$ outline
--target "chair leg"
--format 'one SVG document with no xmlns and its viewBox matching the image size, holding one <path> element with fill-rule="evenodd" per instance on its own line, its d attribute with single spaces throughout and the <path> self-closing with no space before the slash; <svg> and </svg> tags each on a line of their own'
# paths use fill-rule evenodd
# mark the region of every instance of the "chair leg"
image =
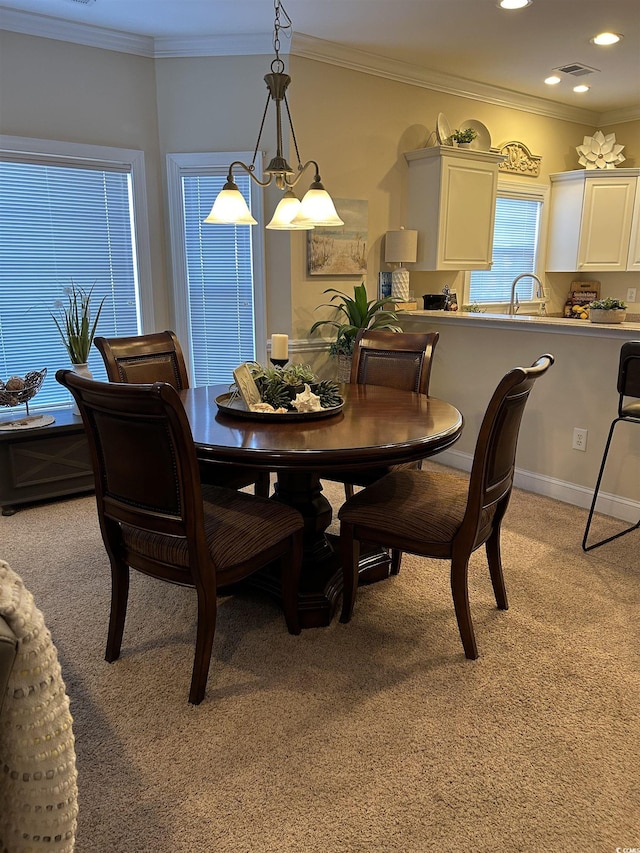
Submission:
<svg viewBox="0 0 640 853">
<path fill-rule="evenodd" d="M 301 631 L 298 606 L 299 581 L 303 550 L 303 535 L 300 531 L 291 538 L 291 547 L 283 557 L 281 561 L 282 595 L 283 607 L 285 619 L 289 633 L 295 635 L 299 635 Z"/>
<path fill-rule="evenodd" d="M 211 590 L 203 588 L 197 588 L 198 602 L 197 631 L 193 670 L 189 696 L 189 703 L 198 705 L 204 698 L 208 676 L 213 642 L 215 632 L 217 611 L 217 599 L 215 590 Z"/>
<path fill-rule="evenodd" d="M 595 487 L 582 542 L 582 547 L 583 551 L 587 552 L 618 537 L 638 528 L 640 522 L 613 536 L 587 546 L 587 541 L 595 509 L 601 482 L 614 432 L 615 427 L 621 419 L 616 417 L 611 425 Z"/>
<path fill-rule="evenodd" d="M 398 575 L 400 571 L 402 556 L 403 552 L 398 549 L 391 549 L 391 558 L 390 575 Z"/>
<path fill-rule="evenodd" d="M 353 484 L 345 483 L 345 496 L 347 500 L 352 497 L 353 497 L 354 493 L 354 488 Z"/>
<path fill-rule="evenodd" d="M 268 471 L 264 472 L 260 472 L 257 477 L 254 488 L 254 495 L 268 498 L 270 495 L 270 476 Z"/>
<path fill-rule="evenodd" d="M 460 634 L 466 657 L 470 659 L 477 659 L 478 652 L 473 629 L 469 601 L 467 576 L 468 578 L 468 554 L 464 559 L 453 557 L 451 567 L 451 587 L 455 611 Z"/>
<path fill-rule="evenodd" d="M 120 654 L 127 609 L 130 571 L 129 566 L 123 561 L 111 555 L 111 572 L 112 578 L 110 615 L 105 660 L 111 662 L 117 660 Z"/>
<path fill-rule="evenodd" d="M 358 582 L 360 543 L 353 535 L 353 526 L 342 521 L 340 531 L 340 552 L 343 571 L 343 601 L 340 622 L 346 623 L 350 621 L 353 611 Z"/>
<path fill-rule="evenodd" d="M 508 602 L 502 569 L 501 556 L 500 533 L 500 524 L 495 525 L 492 533 L 485 545 L 490 575 L 498 609 L 508 610 Z"/>
</svg>

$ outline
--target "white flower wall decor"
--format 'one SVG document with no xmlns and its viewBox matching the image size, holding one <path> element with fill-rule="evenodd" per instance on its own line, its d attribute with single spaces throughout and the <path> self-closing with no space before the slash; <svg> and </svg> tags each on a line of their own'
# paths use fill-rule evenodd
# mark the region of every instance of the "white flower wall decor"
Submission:
<svg viewBox="0 0 640 853">
<path fill-rule="evenodd" d="M 599 129 L 590 137 L 585 135 L 582 145 L 575 147 L 579 156 L 579 163 L 588 170 L 601 169 L 613 169 L 618 164 L 623 162 L 626 158 L 621 152 L 625 146 L 616 143 L 616 138 L 614 133 L 605 136 Z"/>
</svg>

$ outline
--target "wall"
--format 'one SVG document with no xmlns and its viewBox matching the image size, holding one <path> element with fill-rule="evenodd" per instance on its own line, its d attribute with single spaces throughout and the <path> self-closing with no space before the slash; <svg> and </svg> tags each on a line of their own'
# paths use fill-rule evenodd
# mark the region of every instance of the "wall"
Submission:
<svg viewBox="0 0 640 853">
<path fill-rule="evenodd" d="M 617 413 L 618 395 L 616 388 L 620 349 L 625 340 L 637 339 L 637 331 L 595 332 L 580 334 L 557 333 L 528 327 L 520 329 L 493 328 L 488 320 L 456 318 L 444 320 L 416 315 L 403 320 L 403 328 L 408 331 L 438 330 L 441 336 L 435 352 L 430 392 L 451 402 L 463 412 L 465 419 L 464 431 L 449 461 L 457 467 L 465 467 L 467 459 L 455 458 L 461 454 L 471 457 L 482 418 L 491 395 L 502 375 L 515 366 L 529 366 L 540 354 L 551 353 L 556 358 L 553 367 L 536 385 L 527 406 L 520 434 L 517 468 L 525 474 L 524 488 L 583 506 L 589 506 L 610 424 Z M 637 521 L 640 502 L 640 428 L 622 424 L 617 428 L 615 443 L 602 485 L 602 491 L 619 497 L 607 511 L 631 521 Z M 586 428 L 588 432 L 586 453 L 572 449 L 573 427 Z M 568 531 L 568 538 L 575 540 L 577 531 Z M 581 514 L 578 528 L 585 522 Z"/>
<path fill-rule="evenodd" d="M 137 56 L 0 30 L 0 130 L 2 134 L 144 150 L 155 301 L 155 312 L 158 328 L 165 328 L 169 322 L 164 243 L 163 201 L 161 189 L 154 61 Z"/>
</svg>

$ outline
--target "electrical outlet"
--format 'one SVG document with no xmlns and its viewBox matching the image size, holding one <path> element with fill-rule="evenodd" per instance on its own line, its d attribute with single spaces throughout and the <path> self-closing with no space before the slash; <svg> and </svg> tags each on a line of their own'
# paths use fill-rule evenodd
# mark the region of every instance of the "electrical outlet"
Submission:
<svg viewBox="0 0 640 853">
<path fill-rule="evenodd" d="M 573 441 L 572 448 L 581 451 L 586 451 L 587 439 L 588 432 L 587 429 L 581 428 L 574 428 L 573 433 Z"/>
<path fill-rule="evenodd" d="M 637 296 L 637 290 L 634 286 L 627 289 L 626 302 L 629 303 L 635 303 Z"/>
</svg>

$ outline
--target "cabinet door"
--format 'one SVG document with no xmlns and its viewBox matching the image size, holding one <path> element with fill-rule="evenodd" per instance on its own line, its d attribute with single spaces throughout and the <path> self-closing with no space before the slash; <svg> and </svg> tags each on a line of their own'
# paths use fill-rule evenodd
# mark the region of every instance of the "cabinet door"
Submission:
<svg viewBox="0 0 640 853">
<path fill-rule="evenodd" d="M 597 271 L 614 270 L 623 271 L 627 269 L 632 216 L 637 178 L 611 178 L 586 181 L 577 268 L 582 271 Z"/>
<path fill-rule="evenodd" d="M 452 161 L 443 164 L 438 257 L 437 269 L 487 269 L 491 268 L 497 182 L 497 169 L 489 170 L 485 167 L 476 167 L 472 164 Z"/>
<path fill-rule="evenodd" d="M 628 270 L 640 271 L 640 179 L 636 179 L 637 183 L 632 221 L 631 237 L 627 267 Z"/>
</svg>

